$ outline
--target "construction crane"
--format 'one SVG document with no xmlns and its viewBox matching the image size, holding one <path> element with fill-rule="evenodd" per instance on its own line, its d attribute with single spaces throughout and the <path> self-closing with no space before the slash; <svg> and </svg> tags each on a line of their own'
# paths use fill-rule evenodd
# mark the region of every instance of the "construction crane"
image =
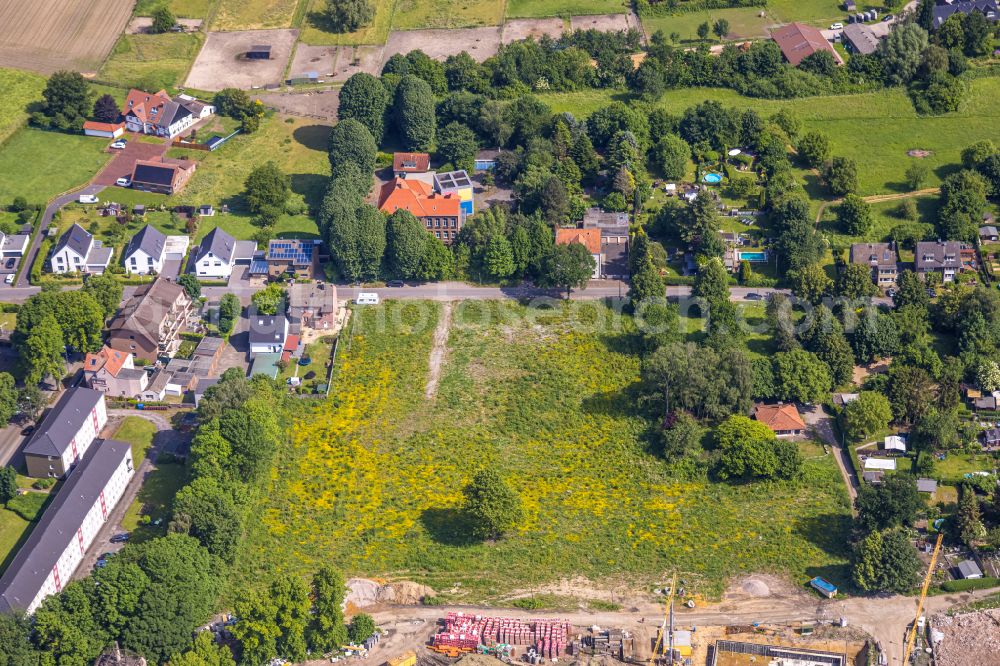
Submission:
<svg viewBox="0 0 1000 666">
<path fill-rule="evenodd" d="M 672 610 L 677 582 L 677 575 L 675 571 L 673 575 L 665 604 L 664 615 L 662 623 L 650 658 L 648 662 L 648 666 L 653 666 L 658 657 L 662 655 L 662 650 L 666 645 L 664 638 L 668 631 L 668 622 L 669 624 L 670 640 L 672 645 Z"/>
<path fill-rule="evenodd" d="M 943 537 L 943 533 L 939 532 L 928 569 L 923 584 L 917 607 L 916 615 L 906 641 L 903 660 L 903 664 L 908 663 L 914 646 L 920 618 L 921 618 L 926 597 L 931 580 L 932 580 Z"/>
</svg>

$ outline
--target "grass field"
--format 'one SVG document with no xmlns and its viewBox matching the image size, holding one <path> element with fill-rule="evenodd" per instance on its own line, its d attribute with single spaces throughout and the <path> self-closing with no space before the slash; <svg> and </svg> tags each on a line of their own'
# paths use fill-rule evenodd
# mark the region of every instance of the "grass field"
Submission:
<svg viewBox="0 0 1000 666">
<path fill-rule="evenodd" d="M 26 107 L 31 101 L 41 100 L 41 93 L 45 85 L 45 78 L 36 74 L 19 70 L 0 68 L 0 88 L 4 93 L 0 98 L 0 145 L 19 128 L 24 124 L 28 116 Z"/>
<path fill-rule="evenodd" d="M 169 33 L 156 35 L 122 35 L 99 74 L 101 79 L 147 90 L 170 88 L 181 82 L 186 75 L 201 46 L 203 33 Z"/>
<path fill-rule="evenodd" d="M 220 0 L 219 6 L 211 25 L 211 30 L 247 30 L 290 27 L 298 4 L 299 0 Z"/>
<path fill-rule="evenodd" d="M 177 463 L 158 464 L 145 481 L 136 498 L 128 508 L 122 520 L 122 528 L 132 533 L 130 542 L 139 543 L 165 534 L 173 498 L 186 480 L 186 471 L 184 465 Z M 142 519 L 146 514 L 150 517 L 149 522 Z M 161 520 L 159 525 L 154 524 L 156 520 Z"/>
<path fill-rule="evenodd" d="M 159 7 L 166 4 L 177 17 L 190 18 L 205 18 L 218 0 L 138 0 L 134 13 L 137 16 L 150 16 Z"/>
<path fill-rule="evenodd" d="M 447 598 L 470 602 L 572 576 L 644 586 L 661 580 L 675 566 L 698 591 L 718 596 L 727 578 L 750 570 L 786 573 L 799 582 L 820 571 L 840 582 L 839 568 L 846 563 L 847 496 L 832 458 L 809 459 L 803 482 L 738 486 L 672 478 L 664 462 L 648 452 L 649 421 L 635 410 L 639 359 L 629 352 L 629 321 L 605 334 L 594 323 L 610 315 L 600 303 L 532 313 L 513 303 L 466 303 L 455 310 L 437 397 L 431 402 L 423 397 L 439 303 L 392 303 L 363 310 L 353 342 L 341 342 L 332 400 L 295 418 L 287 445 L 279 454 L 270 489 L 249 532 L 234 594 L 265 581 L 280 563 L 284 573 L 305 573 L 328 561 L 350 573 L 426 582 Z M 515 534 L 496 543 L 467 543 L 459 527 L 462 485 L 483 465 L 500 469 L 522 495 L 527 517 Z"/>
<path fill-rule="evenodd" d="M 307 11 L 300 36 L 302 42 L 312 45 L 380 45 L 385 44 L 392 26 L 394 10 L 397 0 L 375 0 L 376 12 L 372 22 L 367 26 L 357 31 L 349 33 L 332 33 L 325 29 L 324 21 L 318 14 L 326 5 L 326 0 L 302 0 L 310 3 Z"/>
<path fill-rule="evenodd" d="M 525 18 L 556 16 L 568 17 L 578 15 L 611 14 L 620 14 L 629 10 L 629 4 L 620 0 L 507 0 L 506 16 L 512 18 L 527 17 Z"/>
<path fill-rule="evenodd" d="M 219 215 L 203 220 L 198 229 L 194 242 L 198 242 L 214 228 L 218 226 L 237 239 L 251 239 L 259 228 L 252 224 L 250 215 L 230 214 Z M 304 238 L 319 237 L 318 229 L 315 221 L 305 215 L 282 215 L 274 226 L 274 233 L 276 237 L 287 237 Z"/>
<path fill-rule="evenodd" d="M 0 202 L 6 202 L 18 195 L 26 197 L 29 202 L 45 203 L 55 195 L 88 182 L 112 156 L 103 151 L 107 145 L 106 139 L 54 132 L 49 132 L 28 128 L 22 128 L 12 135 L 0 148 Z"/>
<path fill-rule="evenodd" d="M 32 524 L 4 507 L 0 512 L 0 573 L 1 575 L 15 554 L 15 549 L 28 535 L 28 529 Z"/>
<path fill-rule="evenodd" d="M 157 429 L 154 424 L 140 417 L 134 416 L 127 416 L 122 421 L 115 433 L 114 438 L 131 444 L 133 459 L 137 466 L 146 458 L 147 453 L 153 442 Z"/>
<path fill-rule="evenodd" d="M 960 111 L 941 116 L 919 117 L 906 94 L 901 88 L 854 95 L 843 95 L 786 100 L 764 100 L 747 98 L 729 90 L 693 88 L 667 92 L 658 104 L 676 113 L 705 100 L 713 100 L 738 108 L 754 108 L 766 116 L 781 108 L 790 108 L 803 122 L 804 130 L 820 130 L 829 136 L 834 154 L 850 157 L 857 160 L 861 195 L 895 193 L 907 189 L 902 182 L 905 170 L 914 158 L 907 157 L 907 150 L 919 148 L 932 151 L 932 155 L 924 160 L 931 172 L 925 187 L 935 187 L 959 166 L 961 150 L 979 139 L 995 139 L 1000 110 L 993 101 L 1000 95 L 1000 78 L 982 78 L 971 81 L 970 91 Z M 550 93 L 539 96 L 556 112 L 569 111 L 581 118 L 611 101 L 611 93 L 593 90 L 569 93 Z"/>
<path fill-rule="evenodd" d="M 503 19 L 503 2 L 496 0 L 397 0 L 392 23 L 393 30 L 406 30 L 426 28 L 451 28 L 499 25 Z"/>
</svg>

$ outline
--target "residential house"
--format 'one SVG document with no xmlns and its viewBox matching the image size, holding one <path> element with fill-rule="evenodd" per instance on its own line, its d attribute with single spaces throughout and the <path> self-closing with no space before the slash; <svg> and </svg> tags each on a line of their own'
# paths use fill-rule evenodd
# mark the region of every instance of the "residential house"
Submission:
<svg viewBox="0 0 1000 666">
<path fill-rule="evenodd" d="M 818 52 L 825 51 L 829 53 L 837 64 L 843 64 L 843 60 L 823 35 L 819 29 L 800 23 L 793 23 L 778 28 L 771 31 L 771 38 L 777 43 L 785 58 L 791 65 L 798 66 L 803 59 Z"/>
<path fill-rule="evenodd" d="M 474 161 L 474 170 L 478 172 L 483 171 L 490 171 L 495 169 L 497 159 L 499 155 L 499 150 L 481 150 L 477 152 Z"/>
<path fill-rule="evenodd" d="M 21 258 L 27 250 L 30 240 L 30 234 L 19 234 L 7 235 L 0 231 L 0 256 L 5 259 L 8 258 Z"/>
<path fill-rule="evenodd" d="M 130 274 L 138 274 L 142 275 L 162 272 L 167 238 L 161 231 L 147 224 L 131 238 L 123 254 L 123 260 L 126 272 Z"/>
<path fill-rule="evenodd" d="M 321 241 L 310 239 L 273 239 L 269 241 L 266 257 L 267 274 L 273 279 L 284 275 L 310 279 L 320 275 L 320 268 L 318 259 Z"/>
<path fill-rule="evenodd" d="M 832 396 L 832 401 L 835 406 L 842 408 L 848 404 L 858 399 L 860 395 L 857 393 L 834 393 Z"/>
<path fill-rule="evenodd" d="M 250 319 L 249 341 L 250 355 L 272 353 L 279 354 L 283 351 L 285 343 L 289 333 L 289 321 L 284 315 L 271 316 L 265 315 L 252 315 Z"/>
<path fill-rule="evenodd" d="M 200 278 L 219 279 L 229 279 L 235 267 L 241 265 L 249 265 L 256 251 L 256 243 L 252 241 L 238 241 L 217 226 L 203 238 L 199 246 L 192 255 L 188 268 Z"/>
<path fill-rule="evenodd" d="M 290 285 L 288 292 L 288 299 L 289 303 L 288 312 L 291 324 L 296 331 L 306 328 L 321 330 L 331 329 L 335 325 L 338 308 L 337 303 L 336 285 L 319 282 L 320 283 L 297 283 Z"/>
<path fill-rule="evenodd" d="M 798 436 L 804 433 L 806 426 L 794 404 L 786 403 L 774 405 L 760 404 L 755 406 L 754 418 L 768 426 L 778 437 Z"/>
<path fill-rule="evenodd" d="M 130 354 L 147 361 L 154 361 L 161 356 L 172 356 L 180 346 L 180 334 L 187 325 L 193 301 L 183 287 L 164 278 L 157 278 L 152 284 L 139 287 L 134 294 L 111 322 L 109 327 L 108 344 L 111 348 Z"/>
<path fill-rule="evenodd" d="M 842 34 L 844 42 L 853 52 L 865 55 L 873 54 L 878 48 L 879 40 L 874 31 L 869 25 L 862 23 L 851 23 L 844 27 Z"/>
<path fill-rule="evenodd" d="M 59 239 L 51 255 L 50 264 L 52 273 L 61 274 L 74 272 L 102 274 L 109 264 L 113 251 L 111 247 L 106 247 L 78 224 L 74 223 Z"/>
<path fill-rule="evenodd" d="M 200 120 L 213 114 L 216 110 L 213 105 L 201 102 L 188 95 L 180 95 L 171 99 L 163 89 L 153 94 L 132 88 L 127 96 L 121 113 L 128 131 L 153 135 L 165 138 L 172 139 Z"/>
<path fill-rule="evenodd" d="M 872 278 L 876 285 L 884 289 L 895 285 L 898 277 L 898 266 L 896 250 L 893 243 L 857 243 L 851 245 L 850 254 L 850 263 L 855 264 L 861 264 L 871 266 Z"/>
<path fill-rule="evenodd" d="M 976 266 L 975 250 L 967 245 L 958 241 L 939 241 L 922 241 L 917 243 L 915 251 L 915 267 L 917 274 L 924 276 L 931 272 L 941 273 L 943 282 L 952 282 L 958 273 L 967 270 L 975 270 Z"/>
<path fill-rule="evenodd" d="M 416 176 L 423 174 L 431 174 L 426 180 L 430 182 L 433 175 L 430 171 L 430 157 L 428 153 L 420 152 L 397 152 L 393 154 L 393 176 L 399 178 L 406 178 Z"/>
<path fill-rule="evenodd" d="M 9 613 L 17 611 L 33 613 L 46 597 L 58 593 L 69 583 L 87 552 L 122 497 L 135 472 L 130 443 L 114 440 L 104 440 L 92 445 L 51 501 L 0 579 L 0 611 Z"/>
<path fill-rule="evenodd" d="M 1000 6 L 996 0 L 938 0 L 934 7 L 933 14 L 933 25 L 935 29 L 940 27 L 949 17 L 956 13 L 967 14 L 974 12 L 979 12 L 990 22 L 1000 21 Z"/>
<path fill-rule="evenodd" d="M 591 279 L 601 279 L 602 254 L 601 231 L 595 228 L 588 229 L 566 228 L 557 228 L 555 242 L 559 245 L 566 245 L 577 243 L 583 245 L 594 260 L 594 265 Z"/>
<path fill-rule="evenodd" d="M 981 432 L 981 437 L 982 447 L 986 450 L 1000 450 L 1000 428 L 991 428 Z"/>
<path fill-rule="evenodd" d="M 83 370 L 85 383 L 91 388 L 113 396 L 131 398 L 138 396 L 148 385 L 148 374 L 143 368 L 136 368 L 131 354 L 106 346 L 96 353 L 88 353 L 85 358 Z"/>
<path fill-rule="evenodd" d="M 107 423 L 107 415 L 104 393 L 89 388 L 75 387 L 67 390 L 54 407 L 44 418 L 23 450 L 28 476 L 39 478 L 50 477 L 62 477 L 78 462 Z"/>
<path fill-rule="evenodd" d="M 465 170 L 458 170 L 444 173 L 436 173 L 433 178 L 434 190 L 443 196 L 453 196 L 459 199 L 462 213 L 466 216 L 474 215 L 474 187 L 471 179 Z"/>
<path fill-rule="evenodd" d="M 978 411 L 998 411 L 998 400 L 996 396 L 991 394 L 979 397 L 974 399 L 973 404 L 974 409 Z"/>
<path fill-rule="evenodd" d="M 83 125 L 84 135 L 113 139 L 117 139 L 123 135 L 125 130 L 125 123 L 107 123 L 92 121 L 86 121 Z"/>
<path fill-rule="evenodd" d="M 957 573 L 961 579 L 979 579 L 983 577 L 982 571 L 976 562 L 970 559 L 960 562 L 957 568 Z"/>
<path fill-rule="evenodd" d="M 979 237 L 982 242 L 996 242 L 1000 240 L 1000 236 L 998 233 L 997 227 L 992 225 L 987 225 L 979 228 Z"/>
<path fill-rule="evenodd" d="M 603 278 L 623 279 L 629 276 L 628 260 L 629 242 L 629 222 L 627 213 L 605 212 L 596 208 L 591 208 L 585 213 L 582 225 L 584 229 L 599 229 L 601 246 L 600 273 Z"/>
<path fill-rule="evenodd" d="M 465 219 L 459 198 L 453 195 L 443 195 L 433 191 L 433 187 L 425 182 L 408 178 L 395 178 L 382 186 L 379 198 L 379 210 L 390 215 L 400 209 L 407 210 L 425 225 L 427 231 L 447 245 L 452 244 L 456 239 Z"/>
<path fill-rule="evenodd" d="M 197 163 L 191 160 L 179 160 L 160 158 L 148 160 L 136 160 L 131 178 L 133 189 L 169 195 L 180 192 L 186 184 L 196 169 Z"/>
<path fill-rule="evenodd" d="M 163 401 L 166 395 L 166 386 L 170 378 L 170 374 L 163 369 L 157 369 L 150 378 L 146 388 L 141 391 L 138 398 L 145 401 Z"/>
</svg>

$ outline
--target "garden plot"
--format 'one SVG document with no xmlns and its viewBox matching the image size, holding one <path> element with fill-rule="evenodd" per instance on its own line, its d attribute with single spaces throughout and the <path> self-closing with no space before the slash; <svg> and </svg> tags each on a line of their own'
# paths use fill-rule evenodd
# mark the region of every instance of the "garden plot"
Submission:
<svg viewBox="0 0 1000 666">
<path fill-rule="evenodd" d="M 227 87 L 248 89 L 280 84 L 294 44 L 298 35 L 298 30 L 286 29 L 230 32 L 210 32 L 186 80 L 185 86 L 203 90 L 217 91 Z M 271 45 L 271 60 L 249 60 L 244 57 L 245 52 L 253 45 Z"/>
<path fill-rule="evenodd" d="M 119 0 L 16 0 L 9 2 L 0 2 L 0 65 L 48 73 L 63 69 L 82 71 L 95 71 L 113 47 L 119 35 L 125 28 L 131 15 L 132 3 Z"/>
<path fill-rule="evenodd" d="M 572 16 L 570 20 L 570 25 L 572 30 L 582 30 L 593 29 L 603 32 L 620 31 L 624 32 L 630 29 L 641 29 L 634 19 L 633 14 L 607 14 L 603 15 Z"/>
<path fill-rule="evenodd" d="M 503 27 L 501 40 L 504 45 L 529 38 L 537 40 L 546 35 L 554 39 L 560 38 L 564 30 L 564 19 L 556 17 L 557 18 L 519 19 L 511 19 L 506 21 Z"/>
<path fill-rule="evenodd" d="M 413 50 L 420 49 L 432 58 L 440 60 L 465 51 L 477 61 L 481 62 L 496 54 L 499 49 L 501 27 L 486 27 L 443 30 L 432 29 L 428 30 L 396 31 L 390 33 L 384 52 L 383 62 L 395 54 L 405 54 Z"/>
</svg>

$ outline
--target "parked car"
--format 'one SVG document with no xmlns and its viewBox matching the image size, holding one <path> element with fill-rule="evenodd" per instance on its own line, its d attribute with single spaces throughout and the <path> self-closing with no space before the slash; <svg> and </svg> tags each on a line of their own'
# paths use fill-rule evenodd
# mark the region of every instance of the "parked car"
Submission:
<svg viewBox="0 0 1000 666">
<path fill-rule="evenodd" d="M 405 283 L 401 280 L 391 280 L 386 282 L 386 286 L 394 288 L 403 287 Z"/>
<path fill-rule="evenodd" d="M 5 279 L 5 283 L 9 285 L 14 283 L 15 275 L 14 273 L 9 273 Z"/>
<path fill-rule="evenodd" d="M 16 263 L 16 259 L 12 257 L 7 260 L 5 264 L 5 268 L 10 269 L 14 267 Z"/>
<path fill-rule="evenodd" d="M 119 139 L 111 144 L 110 147 L 112 149 L 124 149 L 127 144 L 127 140 L 123 139 Z"/>
<path fill-rule="evenodd" d="M 830 26 L 830 30 L 842 30 L 844 27 L 843 23 L 839 22 L 835 22 Z"/>
<path fill-rule="evenodd" d="M 126 177 L 121 177 L 116 180 L 116 185 L 124 187 L 129 187 L 131 184 L 130 178 Z"/>
<path fill-rule="evenodd" d="M 380 301 L 378 293 L 371 293 L 359 292 L 354 302 L 359 305 L 365 304 L 372 305 L 378 305 Z"/>
<path fill-rule="evenodd" d="M 888 14 L 883 17 L 882 21 L 885 22 L 889 22 L 894 20 L 895 16 L 891 14 Z"/>
<path fill-rule="evenodd" d="M 764 299 L 761 294 L 755 292 L 751 292 L 746 294 L 746 300 L 757 301 Z"/>
<path fill-rule="evenodd" d="M 28 436 L 32 434 L 35 430 L 35 426 L 34 425 L 30 425 L 21 430 L 21 434 L 25 436 Z"/>
<path fill-rule="evenodd" d="M 119 533 L 114 535 L 110 539 L 110 543 L 123 543 L 127 542 L 130 538 L 130 533 Z"/>
<path fill-rule="evenodd" d="M 79 203 L 84 204 L 95 204 L 99 202 L 99 200 L 97 196 L 93 194 L 81 194 L 78 199 Z"/>
</svg>

